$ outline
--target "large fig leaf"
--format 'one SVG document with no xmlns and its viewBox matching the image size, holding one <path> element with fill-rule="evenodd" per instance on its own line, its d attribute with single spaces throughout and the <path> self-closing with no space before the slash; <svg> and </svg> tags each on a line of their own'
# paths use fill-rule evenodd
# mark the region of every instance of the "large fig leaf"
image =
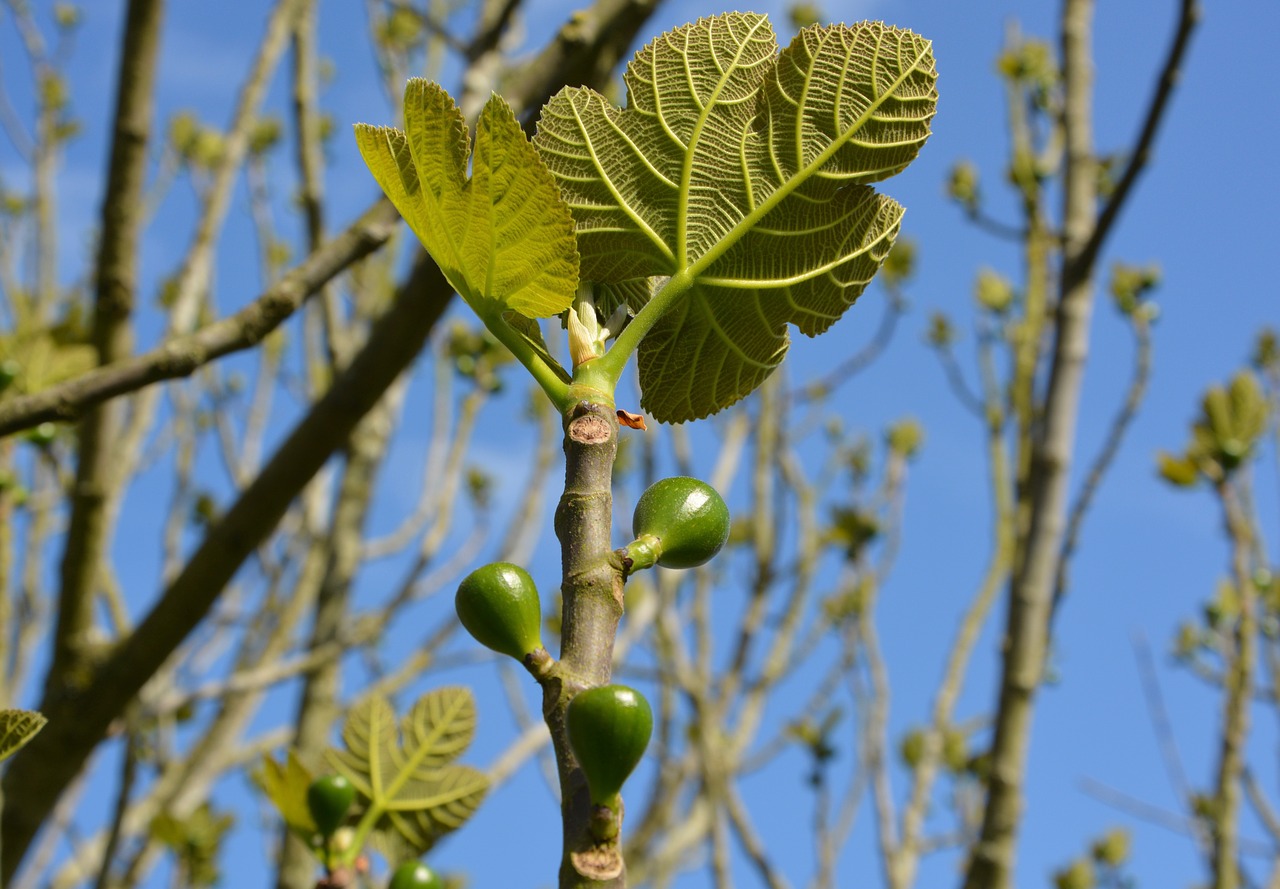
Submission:
<svg viewBox="0 0 1280 889">
<path fill-rule="evenodd" d="M 584 280 L 613 283 L 655 275 L 693 279 L 693 285 L 639 344 L 641 403 L 656 419 L 677 422 L 711 414 L 747 395 L 780 363 L 788 347 L 788 323 L 811 337 L 826 330 L 860 294 L 884 259 L 899 229 L 903 208 L 866 185 L 897 173 L 913 159 L 926 139 L 936 104 L 936 73 L 930 42 L 908 31 L 876 23 L 806 28 L 781 54 L 766 16 L 733 12 L 680 27 L 656 39 L 638 52 L 625 74 L 628 104 L 624 111 L 590 88 L 565 88 L 543 110 L 534 142 L 574 213 Z"/>
<path fill-rule="evenodd" d="M 492 318 L 509 309 L 531 318 L 557 315 L 572 304 L 579 276 L 572 220 L 554 182 L 518 124 L 510 107 L 499 97 L 492 96 L 479 115 L 474 157 L 464 116 L 440 85 L 414 78 L 406 86 L 404 101 L 405 130 L 360 124 L 354 128 L 361 153 L 376 179 L 455 289 L 482 318 Z M 469 157 L 472 176 L 466 176 Z"/>
<path fill-rule="evenodd" d="M 376 695 L 349 711 L 341 734 L 346 749 L 328 751 L 329 762 L 350 780 L 367 802 L 380 831 L 394 830 L 416 854 L 424 854 L 440 836 L 460 826 L 476 810 L 487 789 L 487 776 L 475 769 L 452 762 L 466 750 L 474 735 L 476 713 L 472 696 L 466 688 L 452 687 L 432 691 L 420 698 L 397 727 L 395 714 L 389 702 Z"/>
</svg>

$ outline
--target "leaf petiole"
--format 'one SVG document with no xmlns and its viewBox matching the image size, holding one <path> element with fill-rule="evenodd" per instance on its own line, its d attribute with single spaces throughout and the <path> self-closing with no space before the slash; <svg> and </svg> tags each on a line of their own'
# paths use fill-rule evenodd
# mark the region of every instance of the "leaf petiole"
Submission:
<svg viewBox="0 0 1280 889">
<path fill-rule="evenodd" d="M 604 356 L 590 363 L 593 377 L 608 383 L 608 391 L 613 392 L 628 362 L 644 337 L 657 323 L 694 285 L 696 279 L 685 270 L 670 277 L 662 288 L 657 291 L 619 334 Z"/>
<path fill-rule="evenodd" d="M 527 340 L 502 317 L 500 306 L 499 311 L 477 312 L 486 327 L 512 354 L 529 372 L 556 408 L 563 414 L 573 403 L 568 384 L 561 374 L 568 376 L 558 364 L 553 367 L 530 344 Z"/>
</svg>

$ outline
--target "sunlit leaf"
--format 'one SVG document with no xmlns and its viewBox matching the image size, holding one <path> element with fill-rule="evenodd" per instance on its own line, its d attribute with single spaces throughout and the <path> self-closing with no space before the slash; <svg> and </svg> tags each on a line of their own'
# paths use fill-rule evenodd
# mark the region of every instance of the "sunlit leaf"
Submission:
<svg viewBox="0 0 1280 889">
<path fill-rule="evenodd" d="M 276 808 L 286 825 L 300 836 L 308 839 L 317 832 L 307 801 L 307 789 L 315 778 L 292 749 L 287 752 L 285 762 L 279 762 L 269 755 L 264 755 L 261 767 L 251 775 L 255 782 Z"/>
<path fill-rule="evenodd" d="M 421 79 L 409 80 L 404 96 L 405 130 L 358 124 L 355 129 L 359 147 L 369 169 L 453 286 L 478 314 L 487 318 L 509 308 L 527 317 L 549 317 L 569 308 L 577 288 L 578 266 L 572 219 L 550 175 L 525 136 L 508 104 L 494 95 L 483 108 L 478 121 L 474 157 L 462 112 L 440 85 Z M 471 176 L 466 175 L 470 157 Z"/>
<path fill-rule="evenodd" d="M 377 825 L 382 830 L 392 829 L 418 854 L 424 854 L 440 836 L 458 827 L 476 810 L 487 789 L 487 777 L 477 770 L 452 763 L 467 749 L 474 735 L 476 713 L 472 695 L 463 687 L 438 689 L 423 696 L 397 725 L 395 713 L 387 700 L 374 695 L 348 713 L 342 733 L 345 749 L 328 751 L 329 762 L 355 785 L 360 794 L 369 801 L 369 808 L 378 812 Z"/>
<path fill-rule="evenodd" d="M 811 336 L 826 330 L 861 293 L 887 254 L 900 225 L 903 208 L 866 185 L 901 171 L 926 141 L 936 104 L 936 75 L 930 42 L 908 31 L 876 23 L 805 28 L 781 55 L 767 17 L 732 13 L 688 24 L 654 40 L 638 53 L 625 74 L 629 106 L 623 111 L 589 88 L 566 88 L 543 109 L 535 142 L 574 213 L 584 280 L 610 282 L 659 276 L 691 275 L 697 283 L 642 341 L 639 356 L 642 405 L 658 419 L 676 422 L 712 414 L 748 394 L 779 364 L 788 348 L 788 324 Z"/>
</svg>

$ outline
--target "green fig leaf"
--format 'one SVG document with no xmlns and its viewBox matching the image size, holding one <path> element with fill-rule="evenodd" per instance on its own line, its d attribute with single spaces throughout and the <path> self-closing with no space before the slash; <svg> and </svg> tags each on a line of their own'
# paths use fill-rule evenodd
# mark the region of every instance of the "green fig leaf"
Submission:
<svg viewBox="0 0 1280 889">
<path fill-rule="evenodd" d="M 287 827 L 302 837 L 308 839 L 318 831 L 307 803 L 307 792 L 314 779 L 314 775 L 301 761 L 294 750 L 289 749 L 284 762 L 278 761 L 269 755 L 264 755 L 260 768 L 253 772 L 252 779 L 276 808 Z"/>
<path fill-rule="evenodd" d="M 15 709 L 0 710 L 0 760 L 4 760 L 15 753 L 33 739 L 38 732 L 46 725 L 48 719 L 39 712 Z"/>
<path fill-rule="evenodd" d="M 712 414 L 747 395 L 779 365 L 788 347 L 788 323 L 812 337 L 826 330 L 861 293 L 889 251 L 899 228 L 903 208 L 866 185 L 902 171 L 925 143 L 936 104 L 936 72 L 930 43 L 909 31 L 874 23 L 805 28 L 780 55 L 770 24 L 763 15 L 732 13 L 685 25 L 656 39 L 639 52 L 626 71 L 628 105 L 624 111 L 587 88 L 565 88 L 543 110 L 534 141 L 575 216 L 584 280 L 604 282 L 668 275 L 693 284 L 661 317 L 641 342 L 638 356 L 643 407 L 657 419 L 674 423 Z"/>
<path fill-rule="evenodd" d="M 389 702 L 375 694 L 349 711 L 342 732 L 345 749 L 328 751 L 328 762 L 355 785 L 359 793 L 369 800 L 369 808 L 378 810 L 376 825 L 381 830 L 393 829 L 417 855 L 424 854 L 444 834 L 457 828 L 475 812 L 487 789 L 488 780 L 481 771 L 452 763 L 466 750 L 474 736 L 476 713 L 473 699 L 467 688 L 453 687 L 431 691 L 418 700 L 397 727 L 395 713 Z"/>
<path fill-rule="evenodd" d="M 405 130 L 358 124 L 355 129 L 360 151 L 376 179 L 457 292 L 485 320 L 511 309 L 529 318 L 554 316 L 571 306 L 578 282 L 578 259 L 571 216 L 546 168 L 522 131 L 510 107 L 498 96 L 491 97 L 479 115 L 474 156 L 463 114 L 444 89 L 428 80 L 411 79 L 406 86 L 404 101 Z M 470 157 L 471 177 L 466 176 Z"/>
</svg>

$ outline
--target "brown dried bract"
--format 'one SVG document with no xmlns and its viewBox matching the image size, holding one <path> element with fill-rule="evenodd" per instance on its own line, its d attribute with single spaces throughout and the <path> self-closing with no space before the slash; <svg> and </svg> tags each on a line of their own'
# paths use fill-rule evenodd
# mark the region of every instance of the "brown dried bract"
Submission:
<svg viewBox="0 0 1280 889">
<path fill-rule="evenodd" d="M 629 412 L 621 409 L 616 410 L 617 419 L 620 424 L 627 427 L 646 431 L 647 427 L 645 419 L 643 415 Z"/>
</svg>

